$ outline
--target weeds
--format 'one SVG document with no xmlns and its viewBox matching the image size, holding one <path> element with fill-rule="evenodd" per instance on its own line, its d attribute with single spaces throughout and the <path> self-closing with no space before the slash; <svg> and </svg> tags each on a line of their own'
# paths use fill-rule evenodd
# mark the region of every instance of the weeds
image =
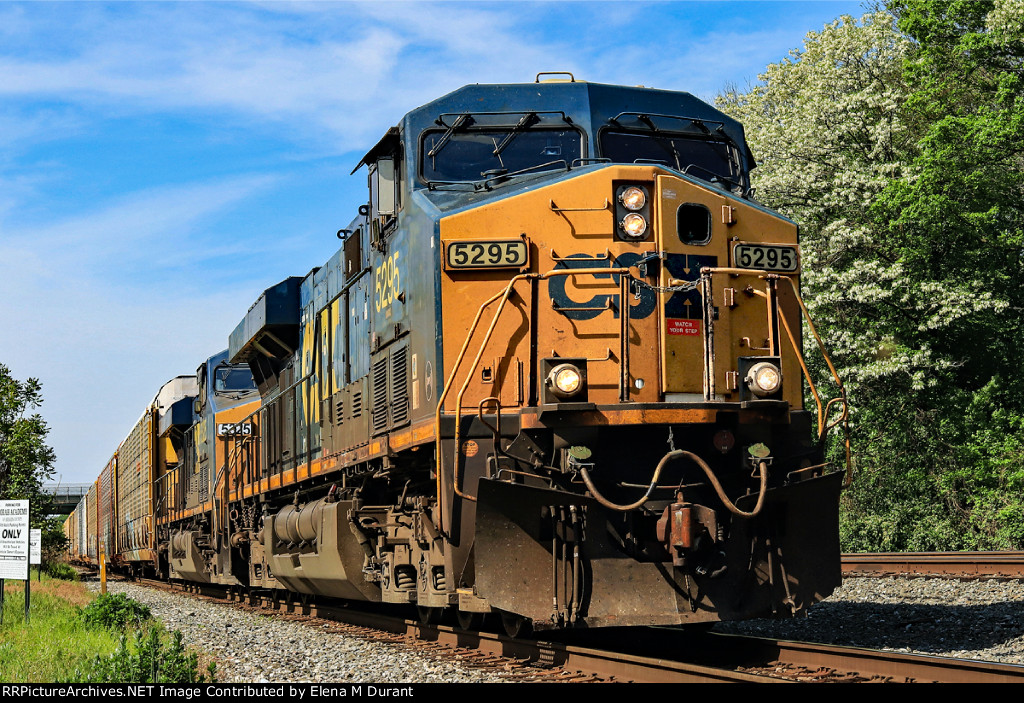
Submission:
<svg viewBox="0 0 1024 703">
<path fill-rule="evenodd" d="M 77 669 L 71 682 L 94 683 L 113 683 L 120 682 L 143 683 L 202 683 L 215 681 L 215 664 L 211 662 L 205 675 L 199 673 L 198 655 L 183 648 L 181 631 L 176 631 L 169 637 L 165 636 L 158 626 L 152 625 L 146 630 L 136 630 L 130 641 L 126 635 L 121 636 L 117 649 L 107 657 L 96 656 L 83 668 Z"/>
<path fill-rule="evenodd" d="M 121 594 L 109 594 L 93 599 L 82 583 L 52 579 L 44 573 L 43 582 L 32 585 L 30 623 L 24 621 L 24 591 L 20 583 L 7 585 L 3 624 L 0 630 L 0 682 L 9 682 L 202 683 L 215 681 L 215 664 L 211 665 L 201 674 L 197 654 L 185 649 L 180 631 L 169 634 L 151 621 L 149 608 Z"/>
<path fill-rule="evenodd" d="M 82 615 L 86 625 L 102 627 L 110 629 L 123 629 L 129 626 L 139 627 L 150 618 L 150 611 L 148 607 L 129 598 L 123 594 L 102 594 L 83 609 Z"/>
<path fill-rule="evenodd" d="M 82 582 L 52 580 L 44 573 L 42 583 L 32 583 L 31 594 L 30 620 L 27 624 L 24 619 L 24 588 L 21 582 L 7 583 L 2 626 L 0 630 L 0 683 L 50 683 L 71 676 L 84 661 L 98 653 L 111 653 L 117 646 L 118 634 L 112 630 L 87 626 L 82 616 L 82 606 L 91 600 Z"/>
<path fill-rule="evenodd" d="M 44 573 L 53 578 L 58 579 L 72 581 L 76 581 L 80 580 L 77 571 L 67 563 L 50 561 L 44 563 L 43 568 Z"/>
</svg>

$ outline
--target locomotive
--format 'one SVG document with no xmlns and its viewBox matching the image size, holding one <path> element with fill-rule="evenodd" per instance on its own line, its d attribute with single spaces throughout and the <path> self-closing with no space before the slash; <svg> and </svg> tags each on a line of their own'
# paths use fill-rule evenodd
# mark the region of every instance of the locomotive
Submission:
<svg viewBox="0 0 1024 703">
<path fill-rule="evenodd" d="M 338 253 L 304 277 L 289 277 L 263 292 L 228 337 L 228 351 L 205 363 L 180 415 L 165 409 L 153 434 L 171 448 L 150 477 L 148 550 L 113 550 L 167 578 L 292 594 L 415 605 L 425 621 L 454 613 L 464 628 L 476 627 L 489 612 L 500 616 L 507 630 L 693 623 L 800 613 L 839 585 L 838 499 L 846 472 L 824 460 L 831 430 L 845 427 L 847 411 L 841 381 L 833 374 L 838 396 L 825 403 L 803 359 L 803 325 L 814 331 L 799 294 L 800 256 L 796 223 L 753 201 L 748 173 L 755 166 L 740 124 L 688 93 L 580 82 L 570 74 L 539 74 L 534 83 L 466 86 L 410 112 L 366 153 L 353 171 L 366 167 L 369 199 L 342 231 Z M 239 380 L 228 394 L 214 368 Z"/>
</svg>

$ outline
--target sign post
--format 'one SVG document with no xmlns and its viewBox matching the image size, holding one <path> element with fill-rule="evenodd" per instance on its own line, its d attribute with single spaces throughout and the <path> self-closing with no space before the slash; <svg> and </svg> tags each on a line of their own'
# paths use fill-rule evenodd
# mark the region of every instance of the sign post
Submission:
<svg viewBox="0 0 1024 703">
<path fill-rule="evenodd" d="M 36 564 L 41 583 L 41 529 L 29 529 L 29 565 Z M 29 624 L 30 616 L 30 568 L 25 583 L 25 622 Z"/>
<path fill-rule="evenodd" d="M 30 557 L 29 559 L 30 565 L 36 565 L 38 578 L 37 580 L 41 582 L 41 529 L 30 529 Z"/>
<path fill-rule="evenodd" d="M 28 619 L 29 595 L 28 591 L 29 541 L 29 500 L 5 500 L 0 502 L 0 584 L 6 579 L 18 579 L 26 581 L 25 605 L 27 622 Z M 0 605 L 0 617 L 2 617 L 2 605 Z"/>
</svg>

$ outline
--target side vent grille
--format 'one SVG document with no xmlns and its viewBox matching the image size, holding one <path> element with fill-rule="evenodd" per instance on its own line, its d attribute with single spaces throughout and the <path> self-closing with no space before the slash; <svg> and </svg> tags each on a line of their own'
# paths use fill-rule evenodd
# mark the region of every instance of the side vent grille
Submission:
<svg viewBox="0 0 1024 703">
<path fill-rule="evenodd" d="M 200 482 L 198 487 L 199 501 L 203 502 L 207 500 L 209 496 L 209 486 L 210 482 L 209 469 L 209 465 L 206 464 L 201 467 L 199 475 L 199 480 Z"/>
<path fill-rule="evenodd" d="M 392 426 L 396 427 L 406 424 L 409 420 L 409 397 L 408 346 L 403 346 L 392 354 L 391 360 L 392 382 L 391 410 L 392 416 Z"/>
<path fill-rule="evenodd" d="M 354 419 L 362 416 L 363 411 L 362 396 L 362 391 L 354 391 L 351 396 L 350 419 Z"/>
<path fill-rule="evenodd" d="M 386 429 L 388 417 L 387 376 L 388 367 L 387 356 L 379 359 L 373 364 L 372 373 L 372 399 L 373 403 L 372 418 L 372 429 L 375 434 Z"/>
</svg>

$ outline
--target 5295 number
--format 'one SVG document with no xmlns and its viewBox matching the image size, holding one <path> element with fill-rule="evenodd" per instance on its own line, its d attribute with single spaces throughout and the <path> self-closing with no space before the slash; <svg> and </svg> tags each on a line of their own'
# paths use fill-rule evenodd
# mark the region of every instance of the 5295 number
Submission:
<svg viewBox="0 0 1024 703">
<path fill-rule="evenodd" d="M 790 273 L 797 272 L 799 268 L 799 257 L 797 248 L 793 246 L 780 245 L 736 243 L 733 253 L 734 267 L 742 268 Z"/>
<path fill-rule="evenodd" d="M 514 240 L 454 241 L 446 243 L 446 263 L 448 268 L 519 268 L 525 266 L 528 260 L 528 251 L 526 242 L 519 239 Z"/>
<path fill-rule="evenodd" d="M 375 310 L 379 312 L 393 303 L 399 296 L 401 289 L 400 284 L 401 280 L 398 262 L 400 252 L 395 252 L 389 257 L 383 260 L 380 265 L 375 267 L 374 273 L 375 301 Z"/>
</svg>

